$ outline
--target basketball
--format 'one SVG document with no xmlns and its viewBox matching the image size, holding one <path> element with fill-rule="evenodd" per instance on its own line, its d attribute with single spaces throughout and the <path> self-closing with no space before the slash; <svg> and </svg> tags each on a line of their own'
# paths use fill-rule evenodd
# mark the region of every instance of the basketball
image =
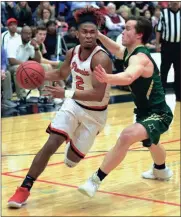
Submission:
<svg viewBox="0 0 181 217">
<path fill-rule="evenodd" d="M 27 61 L 23 63 L 18 67 L 16 74 L 16 79 L 18 84 L 21 88 L 28 89 L 34 89 L 39 87 L 43 84 L 45 77 L 45 73 L 43 68 L 38 62 L 34 61 Z"/>
</svg>

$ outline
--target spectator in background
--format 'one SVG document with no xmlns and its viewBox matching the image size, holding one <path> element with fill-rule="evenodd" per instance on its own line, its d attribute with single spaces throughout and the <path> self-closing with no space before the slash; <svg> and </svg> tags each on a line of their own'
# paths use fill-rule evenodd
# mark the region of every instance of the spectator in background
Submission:
<svg viewBox="0 0 181 217">
<path fill-rule="evenodd" d="M 36 10 L 39 5 L 40 2 L 36 1 L 28 1 L 28 4 L 31 9 L 32 13 L 33 14 L 34 14 Z"/>
<path fill-rule="evenodd" d="M 36 31 L 35 38 L 34 38 L 39 46 L 39 49 L 41 53 L 41 63 L 43 64 L 46 71 L 50 71 L 52 68 L 53 67 L 57 68 L 59 66 L 59 62 L 57 61 L 52 61 L 47 59 L 42 56 L 47 53 L 47 51 L 45 47 L 44 42 L 46 38 L 47 34 L 47 29 L 46 27 L 42 25 L 43 26 L 38 26 Z"/>
<path fill-rule="evenodd" d="M 56 21 L 57 26 L 60 28 L 61 28 L 62 33 L 65 34 L 67 33 L 68 29 L 68 23 L 65 22 L 65 18 L 62 16 L 58 16 L 57 20 Z"/>
<path fill-rule="evenodd" d="M 6 17 L 7 19 L 12 18 L 18 19 L 17 18 L 16 3 L 14 2 L 5 2 L 6 4 Z"/>
<path fill-rule="evenodd" d="M 55 7 L 53 6 L 51 6 L 50 2 L 44 1 L 40 2 L 40 3 L 37 9 L 34 14 L 34 16 L 36 20 L 36 22 L 42 19 L 42 11 L 45 9 L 49 11 L 50 12 L 50 16 L 49 19 L 55 19 Z"/>
<path fill-rule="evenodd" d="M 11 18 L 7 20 L 7 24 L 8 30 L 2 33 L 1 37 L 1 41 L 2 45 L 3 46 L 5 50 L 7 50 L 7 46 L 10 40 L 14 40 L 14 42 L 15 44 L 18 39 L 18 42 L 21 37 L 17 32 L 17 20 L 13 18 Z"/>
<path fill-rule="evenodd" d="M 150 10 L 145 10 L 143 14 L 144 17 L 151 21 L 151 14 Z"/>
<path fill-rule="evenodd" d="M 128 6 L 124 5 L 121 5 L 123 6 L 119 6 L 121 7 L 116 11 L 118 15 L 119 15 L 124 18 L 125 22 L 127 20 L 130 15 L 131 14 L 130 9 Z"/>
<path fill-rule="evenodd" d="M 115 4 L 111 3 L 110 3 L 107 5 L 108 15 L 105 16 L 106 20 L 105 21 L 105 25 L 108 31 L 107 32 L 107 36 L 112 39 L 116 41 L 117 36 L 122 33 L 123 29 L 125 25 L 125 21 L 121 16 L 116 13 L 116 8 Z"/>
<path fill-rule="evenodd" d="M 20 100 L 21 105 L 26 103 L 26 93 L 25 89 L 20 88 L 17 82 L 16 81 L 16 71 L 20 64 L 30 59 L 30 58 L 38 62 L 42 61 L 41 60 L 41 55 L 39 49 L 39 47 L 37 43 L 33 41 L 31 41 L 32 33 L 32 31 L 30 27 L 28 26 L 24 26 L 22 29 L 21 34 L 21 38 L 14 43 L 14 41 L 12 40 L 8 43 L 7 50 L 7 54 L 10 66 L 9 67 L 9 71 L 13 74 L 15 85 L 16 92 L 17 96 Z"/>
<path fill-rule="evenodd" d="M 107 7 L 105 5 L 104 1 L 100 1 L 96 2 L 99 8 L 99 10 L 103 15 L 107 15 L 108 13 Z"/>
<path fill-rule="evenodd" d="M 146 2 L 142 1 L 137 1 L 136 3 L 136 7 L 140 9 L 139 10 L 140 16 L 143 16 L 145 11 L 148 10 L 149 7 L 148 2 L 144 1 Z"/>
<path fill-rule="evenodd" d="M 23 27 L 25 25 L 31 26 L 33 25 L 32 14 L 31 9 L 28 4 L 28 2 L 26 2 L 20 1 L 22 2 L 18 2 L 16 7 L 18 22 L 18 26 Z"/>
<path fill-rule="evenodd" d="M 79 9 L 84 8 L 89 6 L 90 7 L 99 8 L 95 1 L 72 1 L 71 4 L 71 8 L 70 9 L 72 12 Z"/>
<path fill-rule="evenodd" d="M 2 96 L 2 100 L 1 104 L 2 108 L 13 108 L 17 106 L 17 104 L 13 102 L 12 103 L 11 97 L 12 99 L 12 88 L 11 75 L 9 71 L 7 71 L 7 57 L 5 49 L 1 46 L 1 76 Z"/>
<path fill-rule="evenodd" d="M 168 1 L 159 1 L 158 3 L 158 7 L 159 5 L 162 9 L 170 7 L 169 6 Z"/>
<path fill-rule="evenodd" d="M 55 56 L 56 50 L 57 39 L 56 28 L 56 22 L 53 20 L 49 20 L 51 21 L 48 21 L 46 25 L 47 31 L 47 35 L 44 42 L 46 49 L 48 52 L 43 55 L 44 57 L 48 59 L 52 59 L 53 56 Z"/>
<path fill-rule="evenodd" d="M 131 2 L 130 7 L 130 9 L 131 15 L 136 16 L 140 16 L 140 11 L 138 7 L 137 7 L 135 2 Z"/>
<path fill-rule="evenodd" d="M 6 7 L 6 3 L 5 2 L 1 2 L 1 34 L 2 32 L 2 27 L 4 27 L 5 28 L 7 20 L 7 14 Z"/>
<path fill-rule="evenodd" d="M 153 31 L 151 35 L 151 36 L 148 41 L 145 45 L 150 51 L 151 52 L 155 52 L 156 50 L 156 37 L 154 28 L 153 27 Z M 149 20 L 151 22 L 152 22 L 151 15 L 150 9 L 149 11 L 148 9 L 144 11 L 144 15 L 143 16 Z"/>
<path fill-rule="evenodd" d="M 60 63 L 56 61 L 52 61 L 45 58 L 44 59 L 43 55 L 48 52 L 47 51 L 44 44 L 45 39 L 47 34 L 47 30 L 45 26 L 44 25 L 40 26 L 39 26 L 36 28 L 35 37 L 33 40 L 38 44 L 40 52 L 41 59 L 40 62 L 43 67 L 45 71 L 50 71 L 54 68 L 58 68 L 59 64 Z M 40 94 L 39 101 L 41 103 L 46 104 L 49 100 L 49 98 L 45 96 L 43 96 L 44 92 L 43 91 L 45 85 L 50 85 L 50 83 L 49 81 L 45 81 L 38 89 Z"/>
<path fill-rule="evenodd" d="M 74 47 L 79 44 L 79 41 L 76 36 L 76 27 L 72 25 L 72 27 L 70 24 L 68 32 L 63 38 L 62 43 L 63 54 L 65 55 L 67 50 L 68 50 Z M 65 46 L 66 44 L 66 48 Z"/>
<path fill-rule="evenodd" d="M 52 15 L 52 11 L 49 9 L 44 8 L 44 9 L 41 10 L 40 18 L 37 22 L 37 26 L 44 25 L 46 25 L 49 20 L 51 19 Z"/>
<path fill-rule="evenodd" d="M 156 29 L 154 28 L 158 25 L 159 17 L 160 19 L 161 10 L 159 6 L 156 6 L 154 12 L 154 13 L 151 19 L 152 21 L 152 25 L 154 29 Z"/>
</svg>

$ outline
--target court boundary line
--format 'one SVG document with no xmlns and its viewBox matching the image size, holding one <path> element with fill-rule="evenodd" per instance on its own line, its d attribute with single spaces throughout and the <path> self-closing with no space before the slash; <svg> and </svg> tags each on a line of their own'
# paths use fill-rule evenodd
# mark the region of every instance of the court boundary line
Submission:
<svg viewBox="0 0 181 217">
<path fill-rule="evenodd" d="M 19 157 L 32 156 L 36 156 L 37 153 L 27 153 L 23 154 L 13 154 L 1 155 L 1 157 Z M 105 153 L 106 153 L 110 150 L 102 150 L 98 151 L 91 151 L 87 154 Z M 165 149 L 166 152 L 180 152 L 181 150 L 181 149 Z M 58 152 L 54 153 L 54 155 L 63 155 L 66 153 L 64 152 Z M 128 151 L 143 151 L 147 152 L 150 150 L 133 150 L 129 149 Z"/>
<path fill-rule="evenodd" d="M 115 196 L 122 197 L 130 198 L 134 199 L 147 201 L 161 204 L 168 205 L 176 206 L 180 207 L 181 205 L 181 204 L 165 201 L 158 200 L 147 198 L 131 195 L 123 194 L 114 192 L 110 192 L 106 191 L 98 190 L 99 193 L 101 193 Z M 47 180 L 38 179 L 35 181 L 39 182 L 51 184 L 61 186 L 72 188 L 76 188 L 76 190 L 78 186 L 61 183 L 49 181 Z M 5 172 L 1 173 L 2 175 L 15 178 L 19 178 L 24 179 L 24 176 L 13 175 L 12 173 L 15 173 L 24 171 L 29 170 L 29 168 L 25 168 L 25 169 L 9 172 Z M 106 153 L 102 154 L 87 157 L 82 160 L 84 160 L 88 159 L 93 158 L 104 156 L 105 156 Z M 174 142 L 177 142 L 181 140 L 179 139 L 175 139 L 177 140 L 166 141 L 159 144 L 166 144 Z M 57 163 L 53 163 L 46 166 L 52 166 L 62 164 L 65 162 L 59 162 Z M 130 150 L 138 149 L 143 148 L 144 148 L 142 145 L 141 147 L 137 147 L 129 149 Z"/>
<path fill-rule="evenodd" d="M 131 195 L 123 194 L 114 192 L 110 192 L 101 190 L 96 191 L 100 193 L 116 196 L 119 197 L 124 197 L 134 199 L 146 201 L 162 204 L 167 205 L 169 205 L 181 207 L 181 204 L 165 201 L 158 200 L 147 198 Z M 66 187 L 72 188 L 76 188 L 77 189 L 78 187 L 79 186 L 67 184 L 55 182 L 50 181 L 46 180 L 38 179 L 35 181 L 43 183 L 56 185 Z M 9 177 L 18 178 L 24 179 L 24 176 L 20 176 L 9 174 L 2 174 Z"/>
<path fill-rule="evenodd" d="M 96 155 L 94 155 L 86 157 L 83 159 L 82 160 L 82 161 L 85 160 L 92 158 L 95 158 L 104 156 L 108 153 L 107 152 L 102 154 Z M 24 168 L 24 169 L 12 171 L 10 172 L 6 171 L 8 172 L 4 172 L 1 174 L 10 174 L 20 172 L 29 170 L 29 168 Z M 169 143 L 181 141 L 180 139 L 175 139 L 177 140 L 172 140 L 159 143 L 161 144 L 169 144 Z M 52 166 L 64 164 L 63 160 L 62 162 L 59 162 L 48 164 L 47 167 Z M 138 146 L 140 147 L 131 148 L 127 151 L 132 150 L 146 148 L 142 146 Z"/>
</svg>

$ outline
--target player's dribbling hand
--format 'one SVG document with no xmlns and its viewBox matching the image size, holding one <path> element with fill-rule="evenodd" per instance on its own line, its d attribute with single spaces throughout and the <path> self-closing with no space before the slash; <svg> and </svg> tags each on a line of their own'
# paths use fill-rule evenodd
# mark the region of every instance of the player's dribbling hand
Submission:
<svg viewBox="0 0 181 217">
<path fill-rule="evenodd" d="M 101 65 L 99 65 L 95 67 L 94 72 L 96 77 L 99 82 L 103 83 L 107 83 L 108 80 L 106 71 L 105 70 Z"/>
<path fill-rule="evenodd" d="M 54 98 L 64 98 L 65 96 L 65 92 L 64 88 L 63 88 L 59 86 L 54 86 L 56 87 L 52 86 L 44 86 L 46 87 L 42 90 L 48 92 L 47 94 L 42 94 L 45 96 L 50 96 Z"/>
</svg>

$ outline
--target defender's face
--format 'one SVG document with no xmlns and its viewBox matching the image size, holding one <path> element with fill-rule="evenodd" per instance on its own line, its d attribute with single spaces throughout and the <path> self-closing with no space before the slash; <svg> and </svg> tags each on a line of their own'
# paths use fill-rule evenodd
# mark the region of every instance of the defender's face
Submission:
<svg viewBox="0 0 181 217">
<path fill-rule="evenodd" d="M 81 24 L 78 30 L 77 34 L 77 38 L 79 39 L 81 46 L 85 47 L 83 48 L 89 48 L 87 49 L 94 47 L 96 44 L 97 36 L 98 34 L 96 25 L 95 25 L 91 23 L 83 23 L 85 24 Z"/>
<path fill-rule="evenodd" d="M 133 20 L 130 20 L 126 22 L 125 28 L 122 34 L 122 42 L 123 46 L 128 46 L 133 44 L 137 41 L 136 40 L 140 38 L 142 34 L 140 34 L 136 33 L 136 29 L 135 28 L 137 21 Z"/>
</svg>

